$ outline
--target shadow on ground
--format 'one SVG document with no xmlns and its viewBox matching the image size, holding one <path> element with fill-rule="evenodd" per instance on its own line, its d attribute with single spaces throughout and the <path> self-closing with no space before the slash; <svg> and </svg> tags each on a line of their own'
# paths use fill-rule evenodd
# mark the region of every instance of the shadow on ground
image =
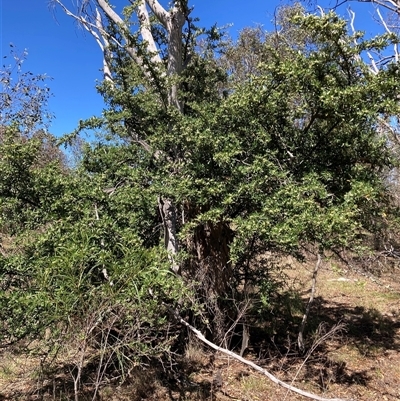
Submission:
<svg viewBox="0 0 400 401">
<path fill-rule="evenodd" d="M 356 385 L 367 386 L 373 380 L 375 372 L 369 366 L 361 366 L 357 369 L 350 369 L 343 360 L 330 357 L 329 352 L 347 345 L 355 349 L 361 358 L 367 358 L 373 361 L 378 355 L 382 356 L 388 351 L 400 352 L 400 320 L 398 316 L 386 316 L 376 309 L 354 306 L 344 303 L 327 300 L 320 296 L 315 298 L 311 308 L 305 332 L 306 348 L 306 353 L 300 356 L 297 346 L 297 336 L 302 316 L 299 312 L 299 303 L 303 302 L 299 293 L 288 292 L 279 296 L 280 300 L 274 308 L 269 320 L 264 328 L 251 328 L 252 345 L 251 352 L 268 360 L 274 360 L 278 362 L 272 366 L 271 371 L 277 373 L 287 372 L 287 380 L 292 380 L 295 372 L 301 367 L 301 373 L 298 378 L 316 383 L 324 391 L 333 383 L 347 386 Z M 344 324 L 343 329 L 337 331 L 323 341 L 307 356 L 307 350 L 311 350 L 318 340 L 338 324 Z M 308 362 L 302 365 L 306 357 Z"/>
<path fill-rule="evenodd" d="M 289 293 L 276 300 L 275 306 L 269 316 L 265 315 L 262 323 L 254 321 L 250 332 L 251 344 L 249 351 L 251 355 L 265 360 L 271 372 L 275 373 L 282 379 L 291 381 L 298 370 L 302 372 L 297 378 L 317 385 L 323 391 L 328 390 L 330 385 L 337 384 L 349 387 L 355 385 L 368 387 L 374 378 L 374 373 L 369 366 L 362 366 L 352 370 L 341 358 L 335 359 L 330 356 L 330 351 L 349 344 L 363 358 L 373 359 L 387 351 L 400 352 L 400 321 L 398 316 L 385 316 L 376 309 L 356 306 L 316 297 L 312 306 L 305 334 L 307 350 L 311 349 L 316 340 L 328 332 L 330 328 L 341 322 L 346 326 L 341 332 L 337 332 L 326 341 L 321 342 L 311 354 L 303 366 L 303 362 L 307 355 L 298 355 L 296 339 L 301 316 L 298 312 L 301 302 L 301 294 Z M 166 374 L 166 369 L 138 369 L 123 386 L 118 386 L 118 378 L 104 387 L 95 400 L 106 400 L 113 399 L 134 401 L 144 399 L 183 400 L 187 399 L 210 400 L 218 390 L 213 383 L 213 364 L 208 366 L 176 367 Z M 15 390 L 6 395 L 0 392 L 0 400 L 21 400 L 25 401 L 42 400 L 74 400 L 74 384 L 71 373 L 75 367 L 66 365 L 43 374 L 42 380 L 37 380 L 35 389 L 30 391 Z M 82 375 L 82 388 L 79 394 L 79 401 L 93 400 L 94 388 L 94 368 L 89 365 Z M 190 375 L 193 371 L 204 372 L 204 377 L 193 382 Z M 162 396 L 156 394 L 160 389 L 164 392 Z"/>
</svg>

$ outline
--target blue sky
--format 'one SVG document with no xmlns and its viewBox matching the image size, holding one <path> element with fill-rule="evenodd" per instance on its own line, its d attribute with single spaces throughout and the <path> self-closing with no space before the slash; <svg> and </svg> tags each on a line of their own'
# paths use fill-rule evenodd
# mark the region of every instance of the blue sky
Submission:
<svg viewBox="0 0 400 401">
<path fill-rule="evenodd" d="M 82 29 L 69 17 L 64 14 L 61 9 L 49 7 L 49 0 L 0 0 L 0 58 L 9 54 L 9 44 L 11 43 L 21 51 L 28 49 L 28 57 L 24 69 L 35 74 L 46 74 L 53 79 L 47 83 L 53 94 L 48 109 L 56 115 L 49 130 L 54 134 L 59 135 L 71 132 L 76 128 L 78 121 L 101 113 L 103 106 L 102 99 L 95 89 L 96 80 L 103 79 L 100 70 L 102 63 L 100 50 L 92 37 Z M 200 17 L 200 25 L 208 27 L 215 23 L 221 26 L 232 23 L 231 33 L 234 37 L 240 29 L 262 23 L 268 30 L 276 7 L 283 1 L 275 0 L 194 0 L 189 3 L 195 7 L 192 15 Z M 352 8 L 357 11 L 357 27 L 371 33 L 377 29 L 371 18 L 372 10 L 365 5 L 352 3 Z M 65 0 L 66 5 L 71 0 Z M 323 2 L 328 5 L 329 1 Z"/>
</svg>

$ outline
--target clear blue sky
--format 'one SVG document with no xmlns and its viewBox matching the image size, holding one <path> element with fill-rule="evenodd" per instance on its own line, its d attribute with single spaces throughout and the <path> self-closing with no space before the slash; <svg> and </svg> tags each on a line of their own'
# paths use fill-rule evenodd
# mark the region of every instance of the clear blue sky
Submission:
<svg viewBox="0 0 400 401">
<path fill-rule="evenodd" d="M 76 128 L 78 121 L 101 113 L 103 105 L 102 99 L 95 89 L 96 80 L 103 79 L 100 70 L 102 63 L 100 50 L 92 37 L 82 29 L 69 17 L 64 14 L 61 9 L 49 7 L 49 0 L 0 0 L 0 56 L 9 55 L 9 44 L 12 43 L 21 51 L 28 49 L 28 59 L 23 68 L 36 74 L 46 74 L 54 79 L 48 83 L 53 94 L 49 106 L 55 117 L 50 129 L 53 134 L 58 135 L 71 132 Z M 195 6 L 192 16 L 199 16 L 201 26 L 210 26 L 215 23 L 221 26 L 232 23 L 231 34 L 234 35 L 244 27 L 262 23 L 268 30 L 276 8 L 282 1 L 274 0 L 194 0 L 189 3 Z M 374 29 L 370 14 L 371 9 L 361 5 L 352 3 L 353 9 L 357 9 L 357 28 L 369 31 Z M 65 0 L 66 5 L 71 0 Z M 328 5 L 329 1 L 323 2 Z"/>
</svg>

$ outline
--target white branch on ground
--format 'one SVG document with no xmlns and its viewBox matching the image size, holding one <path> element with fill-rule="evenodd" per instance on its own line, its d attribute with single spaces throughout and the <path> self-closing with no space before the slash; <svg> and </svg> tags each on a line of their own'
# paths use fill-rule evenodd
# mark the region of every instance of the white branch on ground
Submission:
<svg viewBox="0 0 400 401">
<path fill-rule="evenodd" d="M 215 350 L 220 352 L 231 357 L 261 373 L 269 378 L 273 382 L 278 385 L 291 391 L 301 395 L 307 398 L 318 401 L 345 401 L 347 400 L 336 398 L 333 399 L 329 398 L 321 397 L 315 394 L 302 390 L 287 383 L 282 381 L 272 374 L 265 369 L 254 363 L 227 349 L 218 346 L 205 338 L 205 336 L 198 330 L 187 322 L 180 316 L 178 312 L 172 311 L 176 319 L 194 333 L 197 338 L 204 343 Z"/>
</svg>

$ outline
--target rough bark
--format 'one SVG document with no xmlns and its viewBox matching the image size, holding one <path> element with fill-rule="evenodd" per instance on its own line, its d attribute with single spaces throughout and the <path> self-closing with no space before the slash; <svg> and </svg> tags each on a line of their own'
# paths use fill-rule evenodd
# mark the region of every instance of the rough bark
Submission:
<svg viewBox="0 0 400 401">
<path fill-rule="evenodd" d="M 197 275 L 201 275 L 208 280 L 210 287 L 218 294 L 222 294 L 227 292 L 229 286 L 229 282 L 232 275 L 232 269 L 230 261 L 230 244 L 233 238 L 233 233 L 229 226 L 224 222 L 214 223 L 209 222 L 200 225 L 195 229 L 191 245 L 192 249 L 191 252 L 194 257 L 194 263 L 190 269 L 194 269 L 193 273 Z"/>
<path fill-rule="evenodd" d="M 233 237 L 233 233 L 228 224 L 224 222 L 208 222 L 199 225 L 195 228 L 194 232 L 187 242 L 187 246 L 190 257 L 185 270 L 188 279 L 195 283 L 197 293 L 207 310 L 210 322 L 209 328 L 209 334 L 217 343 L 227 345 L 226 332 L 227 316 L 226 308 L 222 311 L 221 302 L 230 292 L 230 283 L 232 275 L 232 266 L 230 260 L 230 247 Z"/>
</svg>

